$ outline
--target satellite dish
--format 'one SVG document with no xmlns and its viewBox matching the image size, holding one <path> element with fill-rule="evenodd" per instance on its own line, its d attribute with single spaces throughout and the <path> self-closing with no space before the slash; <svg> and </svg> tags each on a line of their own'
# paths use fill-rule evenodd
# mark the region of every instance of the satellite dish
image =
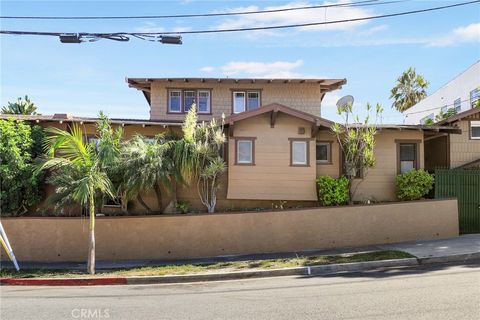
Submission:
<svg viewBox="0 0 480 320">
<path fill-rule="evenodd" d="M 338 108 L 342 108 L 342 109 L 348 105 L 349 105 L 353 104 L 354 100 L 354 97 L 350 95 L 345 95 L 347 96 L 344 96 L 337 101 L 336 105 Z"/>
</svg>

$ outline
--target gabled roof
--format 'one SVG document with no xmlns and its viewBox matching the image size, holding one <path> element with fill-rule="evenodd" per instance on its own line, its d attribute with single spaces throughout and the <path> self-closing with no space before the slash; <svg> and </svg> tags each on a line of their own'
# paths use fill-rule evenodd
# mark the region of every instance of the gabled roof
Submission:
<svg viewBox="0 0 480 320">
<path fill-rule="evenodd" d="M 272 103 L 255 109 L 236 114 L 230 116 L 225 119 L 225 124 L 232 125 L 236 122 L 253 117 L 263 114 L 267 113 L 271 113 L 272 121 L 272 126 L 274 123 L 276 118 L 276 114 L 279 112 L 298 118 L 308 121 L 317 126 L 324 126 L 329 128 L 335 123 L 333 122 L 311 114 L 288 107 L 277 103 Z"/>
<path fill-rule="evenodd" d="M 473 108 L 466 111 L 459 113 L 448 118 L 437 123 L 437 125 L 450 124 L 457 121 L 462 119 L 473 115 L 480 114 L 480 108 Z"/>
</svg>

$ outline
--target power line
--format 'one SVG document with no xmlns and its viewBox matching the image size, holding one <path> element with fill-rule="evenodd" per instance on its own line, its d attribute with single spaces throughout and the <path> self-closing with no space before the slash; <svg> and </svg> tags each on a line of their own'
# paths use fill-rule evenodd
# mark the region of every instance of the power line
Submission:
<svg viewBox="0 0 480 320">
<path fill-rule="evenodd" d="M 20 19 L 43 20 L 97 20 L 95 19 L 103 20 L 124 19 L 122 20 L 131 19 L 158 19 L 181 18 L 208 17 L 230 16 L 245 15 L 259 14 L 283 12 L 314 9 L 337 7 L 356 7 L 380 5 L 396 3 L 409 1 L 411 0 L 402 0 L 378 2 L 380 0 L 366 0 L 364 1 L 360 1 L 349 3 L 342 3 L 323 5 L 302 6 L 296 7 L 276 9 L 251 11 L 229 12 L 190 14 L 166 15 L 154 15 L 132 16 L 0 16 L 0 19 Z"/>
<path fill-rule="evenodd" d="M 441 106 L 423 110 L 407 113 L 408 111 L 407 109 L 405 112 L 405 116 L 407 116 L 415 114 L 422 113 L 430 111 L 433 111 L 447 107 L 455 107 L 455 102 L 450 104 L 445 104 Z M 469 102 L 472 100 L 469 98 L 460 101 L 460 105 L 461 104 L 465 102 Z M 451 108 L 447 108 L 447 110 L 449 109 Z"/>
<path fill-rule="evenodd" d="M 255 31 L 262 30 L 283 29 L 334 24 L 355 22 L 394 17 L 422 13 L 441 10 L 468 5 L 480 2 L 480 0 L 474 0 L 476 1 L 471 1 L 436 7 L 432 7 L 423 9 L 373 16 L 358 18 L 338 20 L 308 23 L 258 27 L 241 28 L 196 30 L 175 32 L 171 31 L 163 32 L 145 32 L 141 33 L 137 32 L 96 33 L 70 33 L 48 32 L 24 31 L 20 31 L 0 30 L 0 34 L 19 35 L 50 36 L 56 36 L 60 37 L 66 35 L 76 35 L 79 39 L 84 38 L 91 38 L 95 40 L 87 40 L 89 41 L 93 41 L 106 38 L 111 40 L 126 41 L 123 37 L 133 36 L 144 40 L 155 41 L 159 41 L 160 39 L 169 35 L 194 34 L 222 33 L 231 32 Z M 181 39 L 179 36 L 178 40 L 181 44 Z"/>
<path fill-rule="evenodd" d="M 264 30 L 281 29 L 294 28 L 323 25 L 336 24 L 342 23 L 363 21 L 386 18 L 428 12 L 463 6 L 472 4 L 480 2 L 480 0 L 474 0 L 476 1 L 471 1 L 442 6 L 416 10 L 396 13 L 373 16 L 367 17 L 348 19 L 338 20 L 319 22 L 305 23 L 301 24 L 279 25 L 275 26 L 255 27 L 241 28 L 221 29 L 211 30 L 197 30 L 174 32 L 164 32 L 161 34 L 198 34 L 217 33 L 232 32 L 253 31 Z M 155 33 L 143 33 L 146 34 L 157 34 Z"/>
</svg>

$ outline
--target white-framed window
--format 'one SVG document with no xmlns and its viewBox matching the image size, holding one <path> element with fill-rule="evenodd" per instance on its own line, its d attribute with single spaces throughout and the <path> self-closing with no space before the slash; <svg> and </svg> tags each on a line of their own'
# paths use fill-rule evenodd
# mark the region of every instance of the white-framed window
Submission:
<svg viewBox="0 0 480 320">
<path fill-rule="evenodd" d="M 236 142 L 236 164 L 254 164 L 254 153 L 253 155 L 254 149 L 254 140 L 252 139 L 237 139 Z"/>
<path fill-rule="evenodd" d="M 247 110 L 251 110 L 260 107 L 260 92 L 256 91 L 248 91 L 247 94 Z"/>
<path fill-rule="evenodd" d="M 480 87 L 478 87 L 476 88 L 470 92 L 470 104 L 472 108 L 475 108 L 478 100 L 480 99 Z"/>
<path fill-rule="evenodd" d="M 246 107 L 246 102 L 245 97 L 246 93 L 244 92 L 237 91 L 233 92 L 233 112 L 236 113 L 244 112 Z"/>
<path fill-rule="evenodd" d="M 169 92 L 168 107 L 168 111 L 172 113 L 181 113 L 182 111 L 182 91 L 180 90 L 170 90 Z"/>
<path fill-rule="evenodd" d="M 454 107 L 457 113 L 461 111 L 461 98 L 457 98 L 454 102 Z"/>
<path fill-rule="evenodd" d="M 476 121 L 470 121 L 470 138 L 476 140 L 480 140 L 480 121 L 474 120 Z"/>
<path fill-rule="evenodd" d="M 245 91 L 233 91 L 233 113 L 240 113 L 248 110 L 252 110 L 260 107 L 261 99 L 260 95 L 260 91 L 250 90 Z"/>
<path fill-rule="evenodd" d="M 448 109 L 448 106 L 446 105 L 442 107 L 441 110 L 442 113 L 446 113 Z"/>
<path fill-rule="evenodd" d="M 294 166 L 308 166 L 308 141 L 306 140 L 291 140 L 291 165 Z"/>
<path fill-rule="evenodd" d="M 184 112 L 188 112 L 190 109 L 192 105 L 196 103 L 196 92 L 192 90 L 184 90 L 183 92 L 184 108 Z"/>
<path fill-rule="evenodd" d="M 327 164 L 331 163 L 331 142 L 317 142 L 316 145 L 316 162 L 319 164 Z"/>
<path fill-rule="evenodd" d="M 198 113 L 210 113 L 210 91 L 208 90 L 198 90 L 198 100 L 197 98 L 198 104 Z"/>
</svg>

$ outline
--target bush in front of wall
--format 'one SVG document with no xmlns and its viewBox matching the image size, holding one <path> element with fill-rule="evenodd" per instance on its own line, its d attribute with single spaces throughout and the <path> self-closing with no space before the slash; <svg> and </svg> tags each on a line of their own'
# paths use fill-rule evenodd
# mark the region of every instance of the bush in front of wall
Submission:
<svg viewBox="0 0 480 320">
<path fill-rule="evenodd" d="M 433 188 L 434 180 L 434 176 L 430 174 L 422 169 L 418 170 L 414 169 L 410 171 L 396 176 L 396 180 L 397 196 L 399 200 L 417 200 L 421 198 L 427 194 Z"/>
<path fill-rule="evenodd" d="M 347 203 L 349 199 L 349 182 L 347 178 L 343 176 L 339 178 L 333 178 L 329 176 L 321 176 L 316 179 L 318 194 L 318 200 L 320 204 L 324 206 L 328 206 L 339 205 Z"/>
</svg>

